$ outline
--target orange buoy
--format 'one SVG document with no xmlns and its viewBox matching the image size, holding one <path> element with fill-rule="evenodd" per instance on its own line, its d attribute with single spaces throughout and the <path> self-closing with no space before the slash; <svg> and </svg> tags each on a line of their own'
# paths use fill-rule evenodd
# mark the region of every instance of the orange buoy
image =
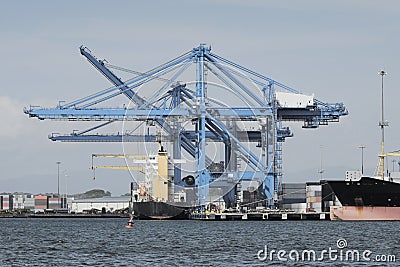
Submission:
<svg viewBox="0 0 400 267">
<path fill-rule="evenodd" d="M 130 218 L 129 222 L 128 220 L 128 225 L 125 226 L 125 228 L 133 228 L 134 220 L 133 221 L 134 217 L 134 211 L 132 211 Z"/>
<path fill-rule="evenodd" d="M 132 228 L 133 226 L 133 221 L 130 220 L 128 223 L 129 224 L 124 227 L 126 228 Z"/>
</svg>

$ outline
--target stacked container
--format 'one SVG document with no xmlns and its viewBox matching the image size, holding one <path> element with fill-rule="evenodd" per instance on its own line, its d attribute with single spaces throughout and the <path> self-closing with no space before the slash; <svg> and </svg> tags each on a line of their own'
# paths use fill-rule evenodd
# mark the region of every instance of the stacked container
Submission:
<svg viewBox="0 0 400 267">
<path fill-rule="evenodd" d="M 30 194 L 26 194 L 24 197 L 24 209 L 31 210 L 33 211 L 35 207 L 35 201 L 34 196 Z"/>
<path fill-rule="evenodd" d="M 34 208 L 35 212 L 42 212 L 46 209 L 48 208 L 48 196 L 44 195 L 35 195 L 34 198 Z"/>
<path fill-rule="evenodd" d="M 322 212 L 322 190 L 320 182 L 308 182 L 306 185 L 306 194 L 307 212 Z"/>
<path fill-rule="evenodd" d="M 0 195 L 0 209 L 5 210 L 12 210 L 13 208 L 13 196 L 9 194 L 4 194 Z"/>
<path fill-rule="evenodd" d="M 61 207 L 61 199 L 58 197 L 49 197 L 48 200 L 48 209 L 60 209 Z"/>
<path fill-rule="evenodd" d="M 306 208 L 306 184 L 304 183 L 283 183 L 281 186 L 280 194 L 279 195 L 279 199 L 280 207 L 283 209 L 287 209 L 292 210 L 296 212 L 305 212 Z"/>
</svg>

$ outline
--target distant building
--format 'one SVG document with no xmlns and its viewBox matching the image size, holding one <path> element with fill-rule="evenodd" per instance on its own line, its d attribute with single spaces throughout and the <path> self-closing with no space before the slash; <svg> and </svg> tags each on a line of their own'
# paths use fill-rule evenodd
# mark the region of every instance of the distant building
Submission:
<svg viewBox="0 0 400 267">
<path fill-rule="evenodd" d="M 122 197 L 108 197 L 88 199 L 81 199 L 72 201 L 71 212 L 82 213 L 91 211 L 106 212 L 113 212 L 124 209 L 129 207 L 130 197 L 120 196 Z"/>
</svg>

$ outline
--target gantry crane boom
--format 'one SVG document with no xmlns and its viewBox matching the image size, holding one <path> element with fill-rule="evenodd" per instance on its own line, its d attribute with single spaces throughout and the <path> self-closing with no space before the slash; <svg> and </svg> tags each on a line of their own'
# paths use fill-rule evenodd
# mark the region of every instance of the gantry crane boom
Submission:
<svg viewBox="0 0 400 267">
<path fill-rule="evenodd" d="M 92 54 L 88 52 L 86 47 L 81 46 L 80 49 L 81 54 L 86 57 L 89 62 L 98 70 L 111 82 L 116 86 L 120 86 L 119 89 L 131 100 L 135 103 L 139 105 L 142 105 L 146 103 L 146 101 L 138 95 L 126 85 L 116 75 L 107 68 L 104 65 L 103 61 L 99 60 L 96 59 Z"/>
</svg>

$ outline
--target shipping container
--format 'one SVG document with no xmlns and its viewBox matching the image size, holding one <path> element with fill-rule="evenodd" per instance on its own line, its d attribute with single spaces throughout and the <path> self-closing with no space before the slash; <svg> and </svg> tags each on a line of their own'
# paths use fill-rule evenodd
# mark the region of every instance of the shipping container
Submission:
<svg viewBox="0 0 400 267">
<path fill-rule="evenodd" d="M 280 204 L 286 204 L 301 203 L 306 203 L 306 199 L 304 198 L 297 198 L 295 199 L 282 199 L 280 202 Z"/>
<path fill-rule="evenodd" d="M 282 189 L 304 189 L 306 188 L 306 184 L 304 183 L 284 183 L 281 185 Z"/>
<path fill-rule="evenodd" d="M 1 209 L 6 210 L 12 210 L 13 208 L 13 199 L 12 195 L 7 194 L 3 194 L 2 196 L 1 194 Z"/>
<path fill-rule="evenodd" d="M 43 211 L 43 210 L 48 208 L 48 196 L 44 195 L 37 195 L 35 196 L 34 197 L 34 207 L 35 211 Z"/>
<path fill-rule="evenodd" d="M 24 202 L 24 209 L 33 210 L 34 208 L 34 198 L 26 198 Z"/>
<path fill-rule="evenodd" d="M 306 198 L 306 194 L 304 193 L 286 193 L 288 194 L 284 194 L 280 197 L 282 197 L 282 199 L 300 198 Z"/>
</svg>

